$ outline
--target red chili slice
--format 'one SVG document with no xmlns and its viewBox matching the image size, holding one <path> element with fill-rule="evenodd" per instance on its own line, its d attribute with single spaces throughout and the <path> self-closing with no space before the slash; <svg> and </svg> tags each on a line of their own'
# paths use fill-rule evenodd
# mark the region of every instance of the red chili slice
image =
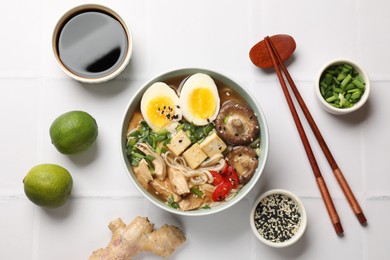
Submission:
<svg viewBox="0 0 390 260">
<path fill-rule="evenodd" d="M 230 191 L 232 188 L 232 187 L 230 182 L 225 180 L 217 186 L 216 187 L 212 195 L 212 199 L 217 202 L 222 201 L 228 196 Z"/>
<path fill-rule="evenodd" d="M 227 173 L 225 178 L 231 183 L 232 189 L 234 189 L 238 188 L 239 180 L 238 176 L 235 170 L 232 166 L 229 166 L 228 169 Z"/>
<path fill-rule="evenodd" d="M 225 175 L 227 173 L 229 166 L 230 165 L 226 162 L 225 161 L 225 166 L 224 167 L 220 172 L 220 174 Z"/>
<path fill-rule="evenodd" d="M 215 180 L 211 183 L 215 186 L 216 186 L 223 182 L 226 179 L 223 176 L 216 171 L 210 171 L 211 175 L 212 175 L 214 179 Z"/>
</svg>

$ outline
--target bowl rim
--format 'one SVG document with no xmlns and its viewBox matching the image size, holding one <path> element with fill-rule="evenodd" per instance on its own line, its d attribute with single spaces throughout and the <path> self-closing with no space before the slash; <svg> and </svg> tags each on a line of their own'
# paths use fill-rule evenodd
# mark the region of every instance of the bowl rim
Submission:
<svg viewBox="0 0 390 260">
<path fill-rule="evenodd" d="M 370 93 L 371 87 L 370 80 L 369 76 L 364 68 L 355 61 L 355 60 L 347 58 L 337 58 L 331 60 L 327 62 L 322 66 L 317 74 L 315 82 L 315 92 L 318 99 L 322 105 L 325 110 L 333 114 L 337 115 L 341 115 L 350 113 L 355 111 L 361 108 L 367 101 Z M 325 70 L 329 67 L 335 65 L 342 64 L 347 63 L 354 67 L 363 77 L 365 81 L 365 91 L 361 99 L 350 108 L 337 108 L 330 105 L 325 100 L 322 96 L 319 88 L 321 76 Z"/>
<path fill-rule="evenodd" d="M 296 242 L 301 238 L 305 231 L 307 226 L 307 213 L 303 203 L 299 197 L 290 191 L 283 189 L 272 189 L 265 192 L 258 197 L 253 204 L 251 210 L 249 219 L 251 228 L 255 236 L 262 242 L 267 245 L 272 247 L 279 248 L 290 246 Z M 293 237 L 286 241 L 278 243 L 270 241 L 261 236 L 257 230 L 254 223 L 254 214 L 257 207 L 261 200 L 268 196 L 272 195 L 274 194 L 282 194 L 292 199 L 299 206 L 301 213 L 301 223 L 299 228 L 297 232 Z"/>
<path fill-rule="evenodd" d="M 81 4 L 72 8 L 67 11 L 59 18 L 54 27 L 52 31 L 52 50 L 56 62 L 61 69 L 66 74 L 72 78 L 78 81 L 85 83 L 102 83 L 114 78 L 120 74 L 127 66 L 132 56 L 133 50 L 133 39 L 131 31 L 128 25 L 124 19 L 117 12 L 110 8 L 104 5 L 100 4 L 90 3 L 85 4 Z M 109 74 L 101 77 L 95 78 L 90 78 L 81 76 L 74 73 L 65 66 L 60 59 L 57 46 L 57 42 L 61 31 L 64 26 L 69 20 L 79 13 L 85 12 L 89 10 L 95 10 L 103 12 L 110 15 L 117 20 L 121 25 L 125 31 L 128 44 L 127 52 L 124 59 L 120 65 L 116 70 Z"/>
<path fill-rule="evenodd" d="M 127 175 L 140 193 L 151 202 L 155 205 L 164 210 L 178 215 L 189 216 L 203 216 L 217 213 L 229 208 L 237 203 L 249 193 L 258 181 L 265 167 L 267 161 L 269 150 L 269 132 L 266 117 L 257 101 L 246 88 L 239 84 L 230 77 L 214 70 L 195 67 L 187 67 L 183 68 L 180 68 L 168 70 L 153 77 L 142 85 L 134 94 L 128 103 L 124 111 L 121 122 L 122 124 L 119 139 L 121 152 L 121 160 L 124 166 Z M 210 75 L 212 78 L 216 76 L 218 81 L 220 80 L 229 85 L 234 85 L 236 91 L 241 95 L 248 96 L 244 99 L 250 98 L 250 101 L 254 103 L 255 108 L 253 108 L 257 114 L 258 120 L 262 119 L 263 125 L 261 128 L 263 146 L 261 151 L 262 155 L 262 160 L 250 182 L 245 185 L 235 197 L 231 200 L 215 207 L 209 209 L 190 211 L 184 211 L 171 208 L 150 194 L 131 176 L 132 173 L 128 166 L 128 161 L 126 155 L 125 143 L 123 139 L 124 134 L 127 132 L 128 124 L 127 118 L 133 103 L 138 102 L 148 87 L 155 82 L 160 81 L 164 78 L 182 75 L 194 74 L 196 73 L 204 73 Z M 236 89 L 237 86 L 242 89 Z"/>
</svg>

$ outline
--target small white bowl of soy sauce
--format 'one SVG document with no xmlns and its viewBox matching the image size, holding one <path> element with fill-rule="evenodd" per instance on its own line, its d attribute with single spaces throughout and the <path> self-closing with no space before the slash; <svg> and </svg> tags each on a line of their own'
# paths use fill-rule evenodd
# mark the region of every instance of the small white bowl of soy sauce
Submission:
<svg viewBox="0 0 390 260">
<path fill-rule="evenodd" d="M 107 81 L 119 75 L 125 68 L 129 62 L 132 54 L 132 35 L 125 22 L 116 12 L 105 6 L 94 4 L 86 4 L 71 9 L 60 18 L 54 30 L 52 41 L 54 55 L 59 66 L 69 76 L 79 81 L 87 83 L 99 83 Z"/>
</svg>

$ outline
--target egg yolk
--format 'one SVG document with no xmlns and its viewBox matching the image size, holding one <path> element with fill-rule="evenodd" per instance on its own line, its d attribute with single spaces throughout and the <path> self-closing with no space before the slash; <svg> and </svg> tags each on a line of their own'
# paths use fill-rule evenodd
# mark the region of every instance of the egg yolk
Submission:
<svg viewBox="0 0 390 260">
<path fill-rule="evenodd" d="M 175 110 L 173 101 L 169 98 L 164 96 L 159 96 L 161 97 L 156 97 L 151 100 L 150 101 L 147 107 L 147 113 L 146 113 L 149 120 L 153 125 L 159 128 L 163 128 L 167 126 L 171 122 L 174 117 Z"/>
<path fill-rule="evenodd" d="M 188 105 L 190 113 L 198 118 L 206 119 L 213 115 L 215 111 L 216 102 L 213 94 L 210 89 L 206 88 L 198 88 L 193 90 L 189 96 L 188 102 L 187 106 Z"/>
</svg>

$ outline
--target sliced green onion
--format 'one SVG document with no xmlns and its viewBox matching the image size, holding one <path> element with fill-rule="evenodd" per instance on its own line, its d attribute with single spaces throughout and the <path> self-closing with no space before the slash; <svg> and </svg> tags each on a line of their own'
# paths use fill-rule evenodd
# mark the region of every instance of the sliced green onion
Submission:
<svg viewBox="0 0 390 260">
<path fill-rule="evenodd" d="M 134 152 L 131 154 L 133 158 L 143 159 L 145 156 L 145 155 L 135 152 Z"/>
<path fill-rule="evenodd" d="M 161 153 L 166 153 L 167 151 L 168 150 L 164 147 L 161 148 Z"/>
<path fill-rule="evenodd" d="M 152 161 L 156 158 L 151 155 L 146 155 L 145 158 L 147 160 Z"/>
<path fill-rule="evenodd" d="M 356 79 L 352 81 L 352 84 L 360 89 L 364 90 L 365 86 L 364 85 L 360 80 Z"/>
<path fill-rule="evenodd" d="M 357 102 L 358 102 L 364 93 L 365 89 L 365 83 L 363 77 L 349 64 L 340 64 L 329 67 L 325 70 L 321 77 L 319 84 L 320 92 L 323 98 L 331 105 L 338 108 L 346 108 L 351 107 Z"/>
<path fill-rule="evenodd" d="M 135 145 L 137 141 L 137 139 L 135 138 L 129 138 L 127 143 L 128 144 L 126 145 L 131 147 Z"/>
<path fill-rule="evenodd" d="M 133 158 L 129 159 L 131 160 L 131 165 L 137 167 L 139 165 L 139 161 L 141 160 L 138 159 Z"/>
<path fill-rule="evenodd" d="M 346 86 L 351 82 L 352 78 L 351 74 L 349 74 L 342 80 L 341 84 L 340 82 L 341 87 L 345 87 Z"/>
<path fill-rule="evenodd" d="M 174 198 L 172 194 L 168 197 L 167 205 L 172 208 L 177 209 L 181 208 L 180 207 L 178 203 L 174 201 Z"/>
<path fill-rule="evenodd" d="M 184 123 L 179 125 L 176 127 L 177 132 L 178 131 L 179 131 L 183 129 L 184 129 L 185 125 Z"/>
<path fill-rule="evenodd" d="M 350 65 L 348 64 L 344 64 L 342 65 L 350 71 L 354 68 Z"/>
<path fill-rule="evenodd" d="M 203 192 L 194 186 L 195 187 L 193 187 L 189 190 L 194 194 L 199 197 L 201 197 L 205 194 Z"/>
<path fill-rule="evenodd" d="M 332 96 L 328 98 L 325 100 L 329 103 L 333 102 L 339 99 L 337 98 L 339 97 Z"/>
</svg>

